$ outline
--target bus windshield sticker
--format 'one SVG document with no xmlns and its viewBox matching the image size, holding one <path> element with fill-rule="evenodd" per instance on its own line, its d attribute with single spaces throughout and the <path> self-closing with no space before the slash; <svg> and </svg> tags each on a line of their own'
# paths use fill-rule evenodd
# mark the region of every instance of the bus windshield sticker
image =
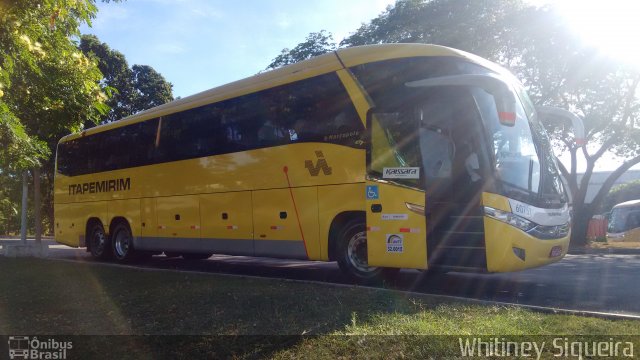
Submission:
<svg viewBox="0 0 640 360">
<path fill-rule="evenodd" d="M 383 178 L 404 179 L 419 179 L 419 167 L 385 167 L 383 170 Z"/>
<path fill-rule="evenodd" d="M 390 253 L 403 253 L 403 235 L 401 234 L 387 234 L 387 238 L 386 242 L 387 252 Z"/>
<path fill-rule="evenodd" d="M 408 214 L 382 214 L 381 216 L 382 220 L 408 220 Z"/>
<path fill-rule="evenodd" d="M 366 199 L 369 200 L 375 200 L 379 199 L 378 185 L 371 185 L 366 187 Z"/>
</svg>

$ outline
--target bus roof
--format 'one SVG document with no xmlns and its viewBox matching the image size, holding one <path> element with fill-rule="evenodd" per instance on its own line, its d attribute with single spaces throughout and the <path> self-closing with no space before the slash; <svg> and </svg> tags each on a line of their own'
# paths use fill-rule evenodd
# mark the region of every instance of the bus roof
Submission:
<svg viewBox="0 0 640 360">
<path fill-rule="evenodd" d="M 613 207 L 613 209 L 618 208 L 627 207 L 631 207 L 640 206 L 640 199 L 635 199 L 637 200 L 632 200 L 624 202 L 617 204 Z"/>
<path fill-rule="evenodd" d="M 143 121 L 148 120 L 212 103 L 251 93 L 315 76 L 362 64 L 398 58 L 422 56 L 450 56 L 461 57 L 502 74 L 508 73 L 505 69 L 483 58 L 460 50 L 437 45 L 423 44 L 379 44 L 345 48 L 273 70 L 262 73 L 217 87 L 146 110 L 117 121 L 101 125 L 76 133 L 65 136 L 59 141 L 62 142 Z"/>
</svg>

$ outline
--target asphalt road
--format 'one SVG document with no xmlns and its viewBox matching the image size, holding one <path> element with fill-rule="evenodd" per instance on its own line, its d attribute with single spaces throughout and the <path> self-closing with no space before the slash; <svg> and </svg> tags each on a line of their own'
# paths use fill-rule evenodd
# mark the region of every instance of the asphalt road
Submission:
<svg viewBox="0 0 640 360">
<path fill-rule="evenodd" d="M 499 274 L 485 274 L 451 273 L 439 275 L 429 275 L 413 270 L 403 270 L 390 288 L 433 294 L 457 296 L 477 299 L 578 310 L 621 313 L 640 315 L 640 255 L 567 255 L 562 261 L 545 267 L 513 273 Z M 283 260 L 277 259 L 215 255 L 208 260 L 189 261 L 178 258 L 171 259 L 163 256 L 155 256 L 150 260 L 137 265 L 144 267 L 216 273 L 223 273 L 339 283 L 349 283 L 334 263 Z M 92 258 L 82 249 L 75 249 L 50 242 L 50 258 L 94 262 Z"/>
</svg>

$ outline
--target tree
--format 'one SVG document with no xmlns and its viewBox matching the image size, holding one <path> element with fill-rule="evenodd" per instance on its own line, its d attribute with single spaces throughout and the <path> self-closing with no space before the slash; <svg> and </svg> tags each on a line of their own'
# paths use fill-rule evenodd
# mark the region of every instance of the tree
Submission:
<svg viewBox="0 0 640 360">
<path fill-rule="evenodd" d="M 124 55 L 118 51 L 110 48 L 108 44 L 100 42 L 96 35 L 82 35 L 79 47 L 85 55 L 95 60 L 103 76 L 100 83 L 104 91 L 110 94 L 110 98 L 105 102 L 110 108 L 109 113 L 101 119 L 100 124 L 119 120 L 130 115 L 173 100 L 171 83 L 167 82 L 163 76 L 148 65 L 135 65 L 130 69 Z"/>
<path fill-rule="evenodd" d="M 640 76 L 637 70 L 619 61 L 602 55 L 597 49 L 587 46 L 568 28 L 564 19 L 551 5 L 540 7 L 527 5 L 520 1 L 497 0 L 398 0 L 394 6 L 389 6 L 386 11 L 362 26 L 340 43 L 341 47 L 371 44 L 401 42 L 430 43 L 453 47 L 483 56 L 508 68 L 524 83 L 535 102 L 540 105 L 555 105 L 572 110 L 584 118 L 589 146 L 577 146 L 572 142 L 574 135 L 565 123 L 550 123 L 544 124 L 553 139 L 557 153 L 568 152 L 571 160 L 568 166 L 559 163 L 562 174 L 567 180 L 574 213 L 571 245 L 578 246 L 585 245 L 587 224 L 618 177 L 632 166 L 640 162 L 639 104 L 637 93 Z M 608 178 L 592 202 L 586 203 L 586 190 L 596 165 L 608 153 L 613 153 L 625 159 Z M 286 49 L 278 58 L 287 63 L 306 58 Z M 581 155 L 586 161 L 588 168 L 579 183 L 577 179 L 577 160 Z M 293 49 L 303 48 L 303 43 Z"/>
<path fill-rule="evenodd" d="M 134 65 L 132 69 L 132 80 L 135 93 L 133 104 L 133 113 L 145 110 L 153 107 L 158 106 L 173 100 L 172 89 L 172 84 L 166 81 L 162 75 L 156 71 L 151 66 L 143 65 Z"/>
<path fill-rule="evenodd" d="M 386 11 L 368 23 L 363 25 L 354 33 L 340 42 L 341 47 L 386 43 L 429 43 L 452 47 L 471 52 L 486 58 L 499 59 L 505 51 L 505 45 L 501 40 L 511 29 L 511 16 L 525 5 L 520 1 L 492 0 L 398 0 L 394 6 L 387 7 Z"/>
<path fill-rule="evenodd" d="M 325 30 L 321 30 L 320 32 L 312 32 L 306 37 L 305 41 L 299 44 L 292 49 L 285 48 L 281 52 L 267 67 L 266 70 L 270 70 L 294 63 L 327 53 L 336 49 L 336 44 L 333 39 L 333 35 Z"/>
<path fill-rule="evenodd" d="M 612 188 L 605 198 L 599 211 L 601 213 L 605 213 L 611 211 L 613 207 L 617 204 L 627 201 L 640 199 L 640 180 L 636 180 L 628 183 L 618 185 Z"/>
<path fill-rule="evenodd" d="M 617 179 L 632 166 L 640 162 L 640 131 L 638 127 L 640 105 L 637 93 L 640 76 L 639 71 L 619 60 L 607 57 L 594 48 L 586 46 L 568 29 L 565 21 L 551 6 L 540 8 L 525 8 L 512 18 L 518 26 L 513 26 L 509 47 L 514 54 L 508 65 L 527 83 L 530 93 L 539 105 L 553 105 L 573 110 L 584 119 L 588 146 L 575 146 L 571 129 L 562 123 L 545 123 L 546 128 L 554 140 L 557 152 L 568 152 L 571 160 L 567 167 L 559 162 L 560 169 L 567 181 L 572 198 L 573 210 L 572 247 L 585 245 L 589 220 L 597 213 L 604 199 Z M 606 153 L 612 153 L 624 159 L 605 181 L 590 204 L 586 202 L 588 185 L 595 168 Z M 577 162 L 581 155 L 586 162 L 586 170 L 578 182 Z"/>
<path fill-rule="evenodd" d="M 79 24 L 90 22 L 97 12 L 94 0 L 46 0 L 35 2 L 11 0 L 0 3 L 0 136 L 0 175 L 5 183 L 12 183 L 24 169 L 40 166 L 43 161 L 52 169 L 51 154 L 59 137 L 73 131 L 81 130 L 85 119 L 96 119 L 107 110 L 104 101 L 106 97 L 98 84 L 101 76 L 97 67 L 78 50 L 73 38 L 79 35 Z"/>
<path fill-rule="evenodd" d="M 103 89 L 110 95 L 108 100 L 105 102 L 110 108 L 109 113 L 100 119 L 100 123 L 115 121 L 123 118 L 129 115 L 133 112 L 131 101 L 134 93 L 133 85 L 131 81 L 132 74 L 124 54 L 112 49 L 105 43 L 100 42 L 98 38 L 94 35 L 82 35 L 80 39 L 79 49 L 88 57 L 96 61 L 102 76 L 100 83 Z"/>
</svg>

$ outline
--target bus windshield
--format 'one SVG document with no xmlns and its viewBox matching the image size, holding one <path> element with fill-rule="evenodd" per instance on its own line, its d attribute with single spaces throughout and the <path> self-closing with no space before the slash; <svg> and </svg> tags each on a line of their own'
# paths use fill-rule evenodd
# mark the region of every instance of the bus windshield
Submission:
<svg viewBox="0 0 640 360">
<path fill-rule="evenodd" d="M 613 209 L 610 215 L 608 226 L 608 233 L 619 233 L 631 230 L 632 229 L 640 227 L 640 207 L 621 207 Z"/>
<path fill-rule="evenodd" d="M 495 162 L 496 178 L 501 184 L 506 196 L 545 208 L 555 208 L 563 206 L 567 201 L 558 170 L 556 161 L 552 151 L 547 133 L 537 119 L 534 106 L 521 86 L 516 86 L 517 99 L 515 124 L 511 126 L 502 125 L 498 118 L 498 114 L 493 96 L 479 88 L 472 88 L 471 91 L 489 134 Z"/>
<path fill-rule="evenodd" d="M 537 121 L 533 106 L 517 100 L 527 95 L 518 94 L 515 110 L 516 118 L 513 126 L 504 125 L 499 121 L 496 100 L 493 95 L 478 87 L 440 87 L 436 88 L 416 90 L 410 97 L 410 101 L 392 111 L 377 114 L 376 118 L 385 136 L 389 149 L 393 149 L 387 157 L 395 158 L 393 166 L 410 167 L 422 167 L 424 181 L 410 180 L 397 181 L 410 186 L 416 186 L 434 191 L 446 191 L 446 187 L 438 185 L 444 183 L 457 188 L 463 188 L 471 184 L 480 184 L 492 176 L 496 184 L 495 190 L 511 198 L 544 208 L 558 208 L 566 204 L 566 198 L 546 132 Z"/>
</svg>

